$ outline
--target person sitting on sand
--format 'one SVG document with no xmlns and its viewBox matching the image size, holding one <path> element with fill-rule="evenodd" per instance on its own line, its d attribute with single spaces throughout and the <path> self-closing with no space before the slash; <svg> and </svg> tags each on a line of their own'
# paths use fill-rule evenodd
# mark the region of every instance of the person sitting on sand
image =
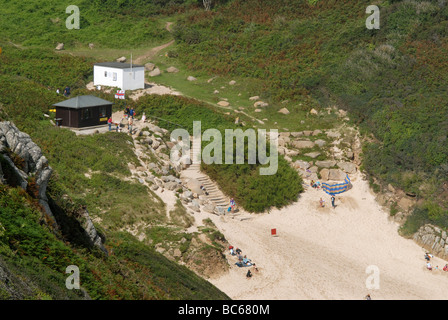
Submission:
<svg viewBox="0 0 448 320">
<path fill-rule="evenodd" d="M 310 186 L 314 188 L 315 188 L 315 184 L 314 180 L 311 180 Z"/>
<path fill-rule="evenodd" d="M 367 294 L 366 298 L 365 296 L 365 300 L 371 300 L 371 298 L 370 294 Z"/>
<path fill-rule="evenodd" d="M 230 203 L 231 211 L 234 212 L 235 212 L 236 204 L 233 198 L 231 198 Z"/>
<path fill-rule="evenodd" d="M 237 247 L 236 252 L 237 254 L 241 254 L 242 252 L 242 250 L 238 248 Z"/>
<path fill-rule="evenodd" d="M 206 195 L 208 195 L 208 193 L 203 185 L 201 185 L 200 188 L 204 193 Z"/>
<path fill-rule="evenodd" d="M 248 279 L 252 277 L 252 274 L 250 270 L 249 269 L 246 275 L 246 279 L 247 277 Z"/>
<path fill-rule="evenodd" d="M 244 256 L 243 260 L 242 260 L 244 265 L 249 266 L 250 266 L 253 264 L 249 261 L 252 261 L 246 257 L 248 256 Z"/>
<path fill-rule="evenodd" d="M 443 267 L 443 271 L 448 271 L 448 264 L 447 264 Z"/>
<path fill-rule="evenodd" d="M 432 271 L 432 267 L 430 262 L 428 262 L 427 265 L 427 269 L 431 271 Z"/>
<path fill-rule="evenodd" d="M 321 207 L 325 207 L 324 201 L 325 202 L 321 197 L 319 202 Z"/>
<path fill-rule="evenodd" d="M 235 255 L 234 248 L 233 246 L 229 246 L 229 249 L 230 253 L 232 256 Z"/>
</svg>

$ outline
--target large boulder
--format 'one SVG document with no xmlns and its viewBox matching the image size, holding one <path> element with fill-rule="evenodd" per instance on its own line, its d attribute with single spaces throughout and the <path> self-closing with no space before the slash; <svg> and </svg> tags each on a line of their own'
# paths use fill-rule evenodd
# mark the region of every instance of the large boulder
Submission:
<svg viewBox="0 0 448 320">
<path fill-rule="evenodd" d="M 332 167 L 336 165 L 336 161 L 328 160 L 324 160 L 326 161 L 316 161 L 315 165 L 321 168 L 328 168 Z"/>
<path fill-rule="evenodd" d="M 311 167 L 310 163 L 302 160 L 296 160 L 293 164 L 294 168 L 299 169 L 299 168 L 305 170 Z"/>
<path fill-rule="evenodd" d="M 201 183 L 199 180 L 193 178 L 188 181 L 186 185 L 192 192 L 197 194 L 200 195 L 204 194 L 203 190 L 200 188 L 202 184 Z"/>
<path fill-rule="evenodd" d="M 326 143 L 326 141 L 322 140 L 323 139 L 319 139 L 314 142 L 314 143 L 320 147 L 321 149 Z"/>
<path fill-rule="evenodd" d="M 303 154 L 306 156 L 314 159 L 321 155 L 321 153 L 319 152 L 310 152 L 312 153 Z"/>
<path fill-rule="evenodd" d="M 176 68 L 172 66 L 168 68 L 165 70 L 169 73 L 176 73 L 180 71 Z"/>
<path fill-rule="evenodd" d="M 287 108 L 283 108 L 279 110 L 278 113 L 285 114 L 283 115 L 288 115 L 290 113 L 288 109 Z"/>
<path fill-rule="evenodd" d="M 329 175 L 328 180 L 338 181 L 342 181 L 345 180 L 346 176 L 346 173 L 339 169 L 329 169 Z"/>
<path fill-rule="evenodd" d="M 161 72 L 159 68 L 157 68 L 153 69 L 150 73 L 149 71 L 149 76 L 153 77 L 158 76 L 162 75 L 161 74 Z"/>
<path fill-rule="evenodd" d="M 156 67 L 154 63 L 146 63 L 144 66 L 146 71 L 153 71 L 155 68 Z"/>
<path fill-rule="evenodd" d="M 324 168 L 324 170 L 323 168 L 320 172 L 320 175 L 322 180 L 327 181 L 329 178 L 329 169 Z"/>
<path fill-rule="evenodd" d="M 303 132 L 291 132 L 291 136 L 296 137 L 300 137 L 304 135 Z"/>
<path fill-rule="evenodd" d="M 294 141 L 292 142 L 292 146 L 298 149 L 311 148 L 312 148 L 316 145 L 315 144 L 313 141 L 305 140 L 297 140 L 299 141 Z"/>
<path fill-rule="evenodd" d="M 55 49 L 56 50 L 58 50 L 59 51 L 64 49 L 64 43 L 58 43 Z"/>
<path fill-rule="evenodd" d="M 261 101 L 258 101 L 254 103 L 254 107 L 258 108 L 261 107 L 265 107 L 269 106 L 269 104 L 265 102 Z"/>
<path fill-rule="evenodd" d="M 351 174 L 355 173 L 357 169 L 355 164 L 350 162 L 340 162 L 336 164 L 339 166 L 338 167 L 344 171 L 345 172 Z"/>
</svg>

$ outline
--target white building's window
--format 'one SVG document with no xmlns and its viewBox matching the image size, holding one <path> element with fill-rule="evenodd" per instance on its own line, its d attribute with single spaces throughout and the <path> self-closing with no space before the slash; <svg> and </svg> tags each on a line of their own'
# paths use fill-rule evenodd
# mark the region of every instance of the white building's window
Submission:
<svg viewBox="0 0 448 320">
<path fill-rule="evenodd" d="M 107 71 L 104 71 L 104 77 L 106 77 L 107 79 L 108 73 L 107 75 Z"/>
<path fill-rule="evenodd" d="M 113 74 L 113 81 L 117 81 L 117 74 L 115 71 Z"/>
</svg>

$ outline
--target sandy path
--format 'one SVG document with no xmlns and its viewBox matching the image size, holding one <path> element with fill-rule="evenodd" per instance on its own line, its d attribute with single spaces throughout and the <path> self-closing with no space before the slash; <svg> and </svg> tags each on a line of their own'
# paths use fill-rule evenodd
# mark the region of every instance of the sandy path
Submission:
<svg viewBox="0 0 448 320">
<path fill-rule="evenodd" d="M 249 220 L 240 221 L 240 217 L 223 217 L 211 216 L 212 220 L 225 235 L 231 244 L 240 249 L 260 267 L 260 272 L 249 280 L 245 279 L 246 268 L 232 267 L 229 273 L 210 281 L 233 299 L 362 299 L 369 292 L 373 299 L 448 299 L 448 273 L 441 271 L 429 271 L 425 269 L 424 251 L 412 240 L 406 239 L 398 235 L 396 224 L 388 220 L 388 216 L 374 200 L 374 196 L 369 190 L 367 181 L 362 181 L 359 174 L 352 180 L 354 188 L 336 199 L 337 209 L 319 208 L 317 200 L 321 197 L 329 203 L 329 198 L 323 191 L 311 189 L 302 194 L 299 200 L 291 206 L 262 215 L 248 215 Z M 366 273 L 366 267 L 374 265 L 379 268 L 379 289 L 367 289 L 366 280 L 372 273 Z M 446 262 L 436 258 L 432 260 L 433 266 L 443 267 Z M 271 237 L 270 228 L 277 228 L 278 237 Z M 234 256 L 229 258 L 230 262 L 235 262 Z"/>
</svg>

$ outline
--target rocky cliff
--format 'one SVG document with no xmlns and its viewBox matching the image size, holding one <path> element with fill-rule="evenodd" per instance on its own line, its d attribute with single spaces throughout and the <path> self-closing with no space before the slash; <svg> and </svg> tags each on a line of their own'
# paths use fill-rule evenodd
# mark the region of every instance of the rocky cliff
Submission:
<svg viewBox="0 0 448 320">
<path fill-rule="evenodd" d="M 441 258 L 446 259 L 448 258 L 448 245 L 447 232 L 442 230 L 438 227 L 428 224 L 423 226 L 414 234 L 413 239 L 424 248 L 435 255 Z"/>
<path fill-rule="evenodd" d="M 47 196 L 47 187 L 53 171 L 49 165 L 47 158 L 43 155 L 41 150 L 31 139 L 29 135 L 21 131 L 10 121 L 0 122 L 0 182 L 15 187 L 20 187 L 28 192 L 30 195 L 38 200 L 46 216 L 46 220 L 56 232 L 60 231 L 61 227 L 58 223 L 49 204 L 49 200 Z M 87 209 L 83 208 L 79 214 L 77 219 L 84 235 L 90 245 L 95 246 L 105 253 L 107 253 L 102 240 L 95 228 L 91 220 Z"/>
</svg>

